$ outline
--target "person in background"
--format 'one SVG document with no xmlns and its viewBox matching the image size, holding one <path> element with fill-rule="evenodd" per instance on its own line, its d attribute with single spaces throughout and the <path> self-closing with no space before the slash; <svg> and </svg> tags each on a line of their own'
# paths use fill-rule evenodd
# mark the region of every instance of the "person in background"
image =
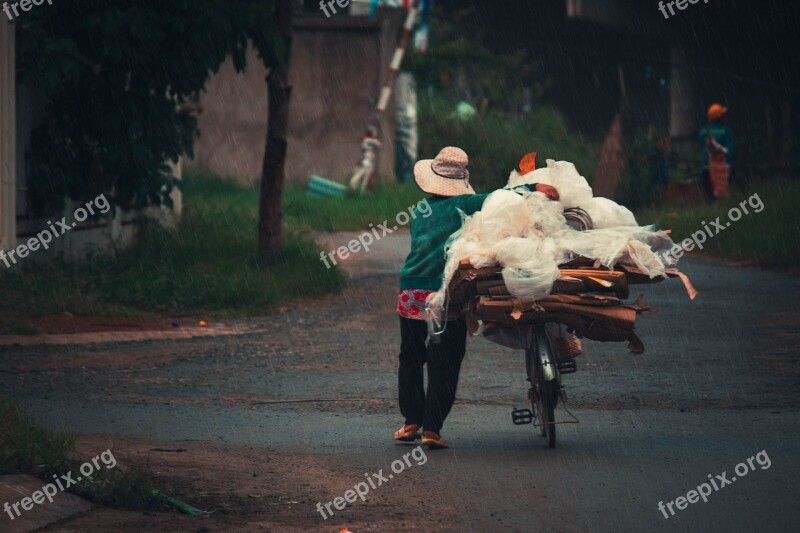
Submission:
<svg viewBox="0 0 800 533">
<path fill-rule="evenodd" d="M 701 154 L 703 167 L 701 184 L 708 200 L 713 201 L 716 197 L 711 179 L 710 164 L 711 160 L 723 161 L 729 165 L 732 161 L 733 153 L 733 137 L 732 130 L 725 124 L 728 108 L 714 102 L 708 109 L 707 113 L 708 123 L 700 129 L 699 140 L 702 147 Z"/>
<path fill-rule="evenodd" d="M 432 195 L 427 200 L 426 212 L 411 217 L 411 248 L 401 271 L 397 307 L 400 322 L 401 344 L 399 358 L 399 404 L 406 423 L 393 434 L 396 441 L 411 442 L 421 437 L 423 445 L 427 445 L 429 449 L 446 448 L 448 443 L 440 434 L 442 426 L 454 403 L 461 365 L 466 351 L 467 324 L 463 319 L 448 320 L 438 342 L 430 341 L 425 309 L 427 297 L 441 286 L 446 261 L 444 247 L 449 237 L 462 226 L 461 212 L 469 216 L 480 210 L 488 194 L 476 194 L 469 182 L 468 155 L 460 148 L 446 147 L 432 160 L 418 161 L 414 168 L 415 182 L 423 191 Z M 543 193 L 552 200 L 558 200 L 558 192 L 553 186 L 542 184 L 534 184 L 526 187 Z M 428 363 L 428 386 L 425 392 L 423 368 Z"/>
</svg>

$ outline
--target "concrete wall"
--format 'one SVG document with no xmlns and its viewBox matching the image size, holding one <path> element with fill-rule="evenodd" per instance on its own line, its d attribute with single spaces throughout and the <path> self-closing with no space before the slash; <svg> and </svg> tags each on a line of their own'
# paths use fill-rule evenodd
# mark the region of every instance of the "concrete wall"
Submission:
<svg viewBox="0 0 800 533">
<path fill-rule="evenodd" d="M 290 82 L 293 88 L 290 112 L 289 141 L 286 170 L 288 183 L 305 183 L 310 174 L 318 174 L 343 182 L 349 178 L 360 155 L 360 145 L 368 121 L 371 116 L 395 46 L 396 31 L 402 23 L 403 12 L 396 9 L 381 9 L 375 22 L 360 16 L 323 17 L 315 16 L 299 16 L 295 18 L 290 73 Z M 230 59 L 207 82 L 200 100 L 201 112 L 199 118 L 200 137 L 195 144 L 195 157 L 186 167 L 207 168 L 223 176 L 230 176 L 245 184 L 255 183 L 260 178 L 268 120 L 266 76 L 267 72 L 254 50 L 249 51 L 246 71 L 236 74 Z M 394 109 L 390 108 L 381 124 L 382 147 L 379 171 L 384 176 L 394 176 Z"/>
<path fill-rule="evenodd" d="M 687 50 L 680 44 L 673 44 L 671 50 L 671 69 L 670 76 L 671 88 L 670 123 L 669 134 L 674 137 L 686 137 L 696 133 L 704 117 L 702 105 L 698 100 L 695 75 L 688 67 L 691 63 L 691 58 L 687 56 Z"/>
</svg>

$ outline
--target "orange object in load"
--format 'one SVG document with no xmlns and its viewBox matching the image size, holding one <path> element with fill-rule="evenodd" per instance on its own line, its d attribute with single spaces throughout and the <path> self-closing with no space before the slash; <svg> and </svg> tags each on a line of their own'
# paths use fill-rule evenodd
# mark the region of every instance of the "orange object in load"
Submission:
<svg viewBox="0 0 800 533">
<path fill-rule="evenodd" d="M 523 157 L 519 162 L 520 174 L 523 175 L 528 174 L 536 169 L 536 162 L 537 152 L 530 152 Z"/>
</svg>

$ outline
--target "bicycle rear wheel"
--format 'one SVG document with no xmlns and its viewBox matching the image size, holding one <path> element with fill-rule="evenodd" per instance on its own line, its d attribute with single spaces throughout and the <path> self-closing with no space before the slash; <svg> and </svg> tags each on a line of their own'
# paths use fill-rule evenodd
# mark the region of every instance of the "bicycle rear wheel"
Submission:
<svg viewBox="0 0 800 533">
<path fill-rule="evenodd" d="M 546 439 L 549 447 L 554 449 L 556 441 L 555 409 L 558 390 L 558 374 L 549 341 L 543 328 L 538 328 L 532 339 L 531 345 L 526 351 L 526 361 L 528 374 L 531 384 L 529 396 L 534 414 L 542 436 Z M 547 379 L 546 372 L 554 372 L 552 379 Z"/>
</svg>

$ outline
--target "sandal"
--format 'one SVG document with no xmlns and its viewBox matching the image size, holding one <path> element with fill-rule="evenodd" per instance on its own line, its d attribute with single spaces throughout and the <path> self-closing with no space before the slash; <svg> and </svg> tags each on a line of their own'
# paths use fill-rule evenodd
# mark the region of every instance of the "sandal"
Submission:
<svg viewBox="0 0 800 533">
<path fill-rule="evenodd" d="M 421 426 L 418 424 L 406 424 L 394 433 L 394 439 L 398 441 L 405 442 L 412 442 L 417 439 L 421 437 L 419 430 Z"/>
<path fill-rule="evenodd" d="M 430 431 L 425 431 L 421 442 L 423 445 L 427 445 L 429 449 L 442 449 L 448 447 L 448 442 L 442 437 L 438 434 L 434 432 Z"/>
</svg>

